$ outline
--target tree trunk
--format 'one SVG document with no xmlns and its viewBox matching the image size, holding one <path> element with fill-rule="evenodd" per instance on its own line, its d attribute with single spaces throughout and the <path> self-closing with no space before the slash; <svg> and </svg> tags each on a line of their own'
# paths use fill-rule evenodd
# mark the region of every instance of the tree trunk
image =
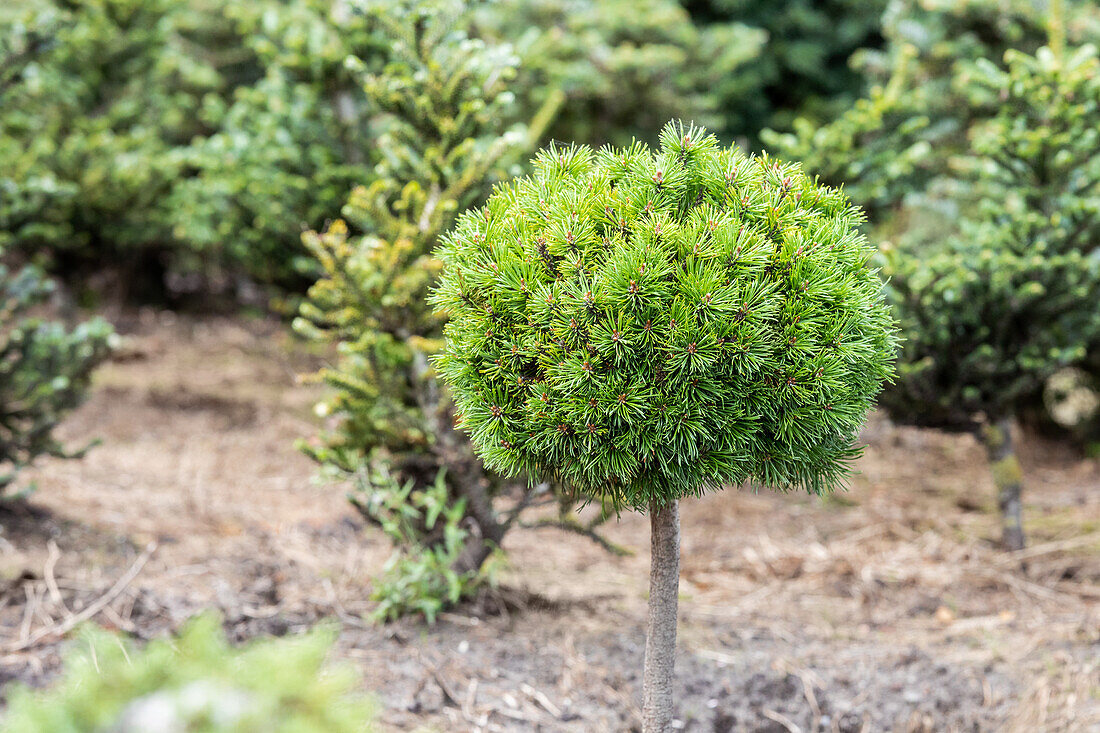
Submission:
<svg viewBox="0 0 1100 733">
<path fill-rule="evenodd" d="M 643 730 L 646 733 L 665 733 L 670 730 L 673 713 L 673 690 L 678 598 L 680 534 L 678 504 L 674 501 L 663 506 L 653 503 L 650 508 L 652 553 L 644 675 Z"/>
<path fill-rule="evenodd" d="M 1011 432 L 1011 420 L 1006 418 L 984 426 L 981 431 L 981 439 L 986 448 L 998 496 L 998 503 L 1002 517 L 1002 545 L 1006 550 L 1013 551 L 1024 549 L 1025 543 L 1022 522 L 1022 472 L 1014 450 Z"/>
<path fill-rule="evenodd" d="M 455 495 L 466 500 L 466 515 L 476 526 L 476 531 L 470 533 L 462 550 L 452 569 L 461 574 L 478 571 L 495 548 L 499 546 L 508 527 L 499 520 L 493 508 L 492 499 L 487 489 L 487 480 L 481 463 L 475 456 L 469 443 L 461 437 L 454 426 L 451 406 L 444 396 L 436 379 L 428 375 L 430 370 L 427 355 L 415 350 L 412 362 L 413 381 L 418 385 L 417 396 L 418 403 L 431 427 L 436 439 L 431 450 L 437 464 L 447 468 L 450 485 Z"/>
</svg>

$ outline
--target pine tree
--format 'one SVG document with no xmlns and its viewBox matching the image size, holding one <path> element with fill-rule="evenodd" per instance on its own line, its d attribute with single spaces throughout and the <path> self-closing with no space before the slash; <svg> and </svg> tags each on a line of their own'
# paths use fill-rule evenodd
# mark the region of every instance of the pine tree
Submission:
<svg viewBox="0 0 1100 733">
<path fill-rule="evenodd" d="M 906 337 L 898 385 L 883 398 L 895 416 L 906 421 L 977 432 L 989 453 L 1004 519 L 1003 544 L 1010 550 L 1023 548 L 1020 469 L 1012 447 L 1011 422 L 1023 406 L 1039 402 L 1047 378 L 1065 366 L 1080 362 L 1100 344 L 1100 135 L 1100 62 L 1094 45 L 1056 52 L 1056 44 L 1033 55 L 1009 51 L 1004 69 L 986 60 L 973 67 L 974 92 L 999 105 L 997 116 L 975 130 L 968 166 L 980 206 L 944 242 L 912 244 L 902 240 L 890 255 L 887 269 Z"/>
<path fill-rule="evenodd" d="M 437 368 L 452 389 L 460 421 L 486 465 L 502 474 L 561 480 L 582 496 L 651 514 L 653 553 L 645 675 L 645 731 L 666 731 L 670 725 L 678 576 L 678 499 L 747 481 L 782 490 L 827 491 L 843 481 L 858 450 L 852 444 L 882 382 L 890 376 L 895 333 L 881 283 L 868 261 L 873 252 L 857 229 L 862 217 L 841 192 L 817 185 L 795 167 L 725 149 L 701 129 L 669 123 L 655 151 L 640 143 L 624 148 L 551 147 L 538 155 L 533 174 L 498 188 L 485 205 L 463 214 L 439 251 L 445 270 L 432 302 L 450 317 Z"/>
<path fill-rule="evenodd" d="M 108 356 L 112 335 L 110 326 L 99 318 L 70 329 L 37 316 L 35 311 L 49 298 L 53 285 L 34 268 L 29 267 L 13 272 L 0 261 L 0 498 L 14 483 L 20 470 L 42 455 L 71 456 L 80 454 L 66 451 L 53 435 L 54 429 L 65 414 L 83 401 L 93 369 Z"/>
<path fill-rule="evenodd" d="M 489 181 L 504 174 L 534 145 L 562 99 L 552 94 L 528 126 L 516 121 L 515 100 L 507 85 L 515 75 L 516 59 L 510 47 L 488 44 L 468 36 L 469 13 L 459 1 L 418 1 L 362 7 L 372 23 L 393 42 L 388 63 L 374 72 L 352 60 L 368 102 L 378 111 L 376 150 L 381 160 L 372 179 L 352 192 L 341 219 L 321 233 L 308 233 L 304 240 L 325 274 L 311 289 L 295 325 L 300 334 L 339 346 L 339 361 L 317 375 L 334 390 L 319 410 L 336 420 L 335 430 L 303 448 L 333 474 L 356 481 L 353 500 L 366 516 L 399 539 L 411 562 L 395 563 L 394 570 L 411 572 L 416 561 L 427 575 L 449 566 L 454 575 L 415 587 L 430 589 L 465 583 L 474 588 L 483 564 L 535 495 L 524 486 L 485 471 L 452 425 L 449 397 L 438 383 L 427 358 L 439 348 L 442 322 L 424 302 L 440 268 L 431 251 L 458 211 L 486 195 Z M 431 598 L 421 603 L 400 580 L 375 585 L 387 615 L 436 606 Z M 493 507 L 494 497 L 517 494 L 517 506 L 503 514 Z M 445 501 L 429 501 L 441 480 L 445 489 Z M 459 527 L 466 533 L 460 543 L 455 538 Z M 398 600 L 386 596 L 387 588 L 399 594 Z"/>
</svg>

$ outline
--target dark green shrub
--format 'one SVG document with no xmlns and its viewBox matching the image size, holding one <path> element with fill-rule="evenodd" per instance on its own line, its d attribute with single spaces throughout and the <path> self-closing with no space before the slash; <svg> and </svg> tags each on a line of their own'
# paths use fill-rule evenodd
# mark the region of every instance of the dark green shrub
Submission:
<svg viewBox="0 0 1100 733">
<path fill-rule="evenodd" d="M 548 94 L 560 89 L 566 96 L 565 104 L 549 130 L 551 137 L 597 144 L 608 142 L 623 144 L 650 137 L 671 115 L 719 127 L 728 111 L 721 103 L 747 104 L 758 96 L 756 69 L 765 34 L 735 23 L 714 23 L 698 27 L 676 0 L 505 0 L 483 5 L 475 26 L 480 34 L 516 45 L 521 61 L 514 87 L 521 106 L 532 115 Z"/>
<path fill-rule="evenodd" d="M 1100 182 L 1100 63 L 1094 46 L 1084 46 L 1061 55 L 1044 46 L 1033 56 L 1014 51 L 1006 54 L 1007 70 L 988 62 L 975 65 L 973 93 L 999 105 L 997 115 L 974 130 L 972 156 L 967 160 L 971 185 L 980 203 L 943 242 L 911 244 L 903 239 L 889 258 L 888 272 L 906 336 L 898 385 L 883 398 L 895 416 L 906 421 L 979 431 L 989 450 L 1005 520 L 1004 544 L 1011 549 L 1023 547 L 1019 468 L 1012 450 L 1010 421 L 1023 407 L 1040 401 L 1046 380 L 1060 369 L 1082 361 L 1100 342 Z"/>
<path fill-rule="evenodd" d="M 385 59 L 387 42 L 363 16 L 328 0 L 228 4 L 220 0 L 44 0 L 32 10 L 5 20 L 4 83 L 0 85 L 0 152 L 10 164 L 0 173 L 0 229 L 10 245 L 70 276 L 101 268 L 118 270 L 136 298 L 163 297 L 166 275 L 174 291 L 208 287 L 238 276 L 291 289 L 303 288 L 316 273 L 299 239 L 302 230 L 323 225 L 376 160 L 370 158 L 369 111 L 364 109 L 363 93 L 343 62 L 351 54 L 374 64 Z"/>
<path fill-rule="evenodd" d="M 754 62 L 735 77 L 727 77 L 714 89 L 719 101 L 723 132 L 755 142 L 760 131 L 766 128 L 787 129 L 797 114 L 817 121 L 830 118 L 843 109 L 863 92 L 865 80 L 849 63 L 850 56 L 859 49 L 874 47 L 881 41 L 880 30 L 883 13 L 889 3 L 883 0 L 681 0 L 696 22 L 708 27 L 713 23 L 740 24 L 765 34 L 766 42 Z M 751 93 L 746 94 L 746 76 L 752 79 Z"/>
<path fill-rule="evenodd" d="M 973 93 L 974 64 L 980 59 L 1000 60 L 1009 48 L 1032 52 L 1046 42 L 1050 18 L 1043 7 L 1028 0 L 952 0 L 948 2 L 893 3 L 882 17 L 883 48 L 858 52 L 852 60 L 870 88 L 868 94 L 823 127 L 813 118 L 794 120 L 792 133 L 763 132 L 762 137 L 769 151 L 803 161 L 806 169 L 831 185 L 843 184 L 855 202 L 867 209 L 873 223 L 882 223 L 907 199 L 919 198 L 934 179 L 958 177 L 957 162 L 968 153 L 970 130 L 998 113 L 996 99 Z M 1095 3 L 1085 0 L 1067 0 L 1065 24 L 1071 39 L 1095 38 L 1100 31 L 1100 14 Z M 953 189 L 952 196 L 966 210 L 970 196 L 967 190 Z"/>
<path fill-rule="evenodd" d="M 149 733 L 153 731 L 201 731 L 205 733 L 361 733 L 372 730 L 373 707 L 359 696 L 357 676 L 350 669 L 325 667 L 335 634 L 315 631 L 303 637 L 258 641 L 236 650 L 225 641 L 217 616 L 210 614 L 189 622 L 178 638 L 151 642 L 142 650 L 113 634 L 91 628 L 84 633 L 80 644 L 68 653 L 63 678 L 46 692 L 19 687 L 10 692 L 7 711 L 0 720 L 0 730 L 12 733 Z"/>
<path fill-rule="evenodd" d="M 29 267 L 13 272 L 0 261 L 0 497 L 13 485 L 19 471 L 41 455 L 71 456 L 53 436 L 53 430 L 68 411 L 79 405 L 84 398 L 93 370 L 108 354 L 113 333 L 106 321 L 95 319 L 71 329 L 37 316 L 35 311 L 50 295 L 53 286 L 35 268 Z"/>
<path fill-rule="evenodd" d="M 486 465 L 507 476 L 559 479 L 582 494 L 651 513 L 654 553 L 646 663 L 645 731 L 665 731 L 671 717 L 671 681 L 678 575 L 678 499 L 730 484 L 752 482 L 768 487 L 824 493 L 843 481 L 858 450 L 852 443 L 881 385 L 890 376 L 896 333 L 879 278 L 867 264 L 873 251 L 857 229 L 863 217 L 839 191 L 817 185 L 797 168 L 725 148 L 700 129 L 669 124 L 656 151 L 638 143 L 626 149 L 550 148 L 537 156 L 534 174 L 498 188 L 484 206 L 464 213 L 439 250 L 445 272 L 432 300 L 448 315 L 445 347 L 437 359 L 440 374 L 451 387 L 460 421 Z"/>
</svg>

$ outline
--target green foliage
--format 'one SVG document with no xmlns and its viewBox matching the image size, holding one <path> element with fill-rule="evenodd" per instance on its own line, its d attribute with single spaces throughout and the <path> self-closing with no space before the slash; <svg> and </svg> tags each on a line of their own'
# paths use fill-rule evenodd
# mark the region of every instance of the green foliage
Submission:
<svg viewBox="0 0 1100 733">
<path fill-rule="evenodd" d="M 0 158 L 6 162 L 0 174 L 0 242 L 39 258 L 48 253 L 69 264 L 154 262 L 170 250 L 171 235 L 165 203 L 173 181 L 181 174 L 181 161 L 172 151 L 206 129 L 199 114 L 204 95 L 218 91 L 223 83 L 216 69 L 199 56 L 188 52 L 188 43 L 178 25 L 186 10 L 168 0 L 59 0 L 37 4 L 18 20 L 4 22 L 3 78 L 0 82 Z"/>
<path fill-rule="evenodd" d="M 142 651 L 111 633 L 89 628 L 67 658 L 64 676 L 55 687 L 43 693 L 22 687 L 12 690 L 0 729 L 14 733 L 92 733 L 109 730 L 118 733 L 144 733 L 150 731 L 191 731 L 209 733 L 359 733 L 372 729 L 373 708 L 357 695 L 358 677 L 349 669 L 324 668 L 335 634 L 316 631 L 302 637 L 259 641 L 237 650 L 227 644 L 216 616 L 211 613 L 191 621 L 176 639 L 150 642 Z"/>
<path fill-rule="evenodd" d="M 398 548 L 388 561 L 381 577 L 375 579 L 371 599 L 380 603 L 373 614 L 377 621 L 391 621 L 410 614 L 420 614 L 429 624 L 434 622 L 439 612 L 472 595 L 486 582 L 492 583 L 491 568 L 456 570 L 469 534 L 461 525 L 466 515 L 465 499 L 452 500 L 442 469 L 433 486 L 420 488 L 411 480 L 399 487 L 388 474 L 374 475 L 366 485 L 361 475 L 357 477 L 365 503 L 359 505 L 362 511 L 376 521 Z"/>
<path fill-rule="evenodd" d="M 769 487 L 824 492 L 846 477 L 856 434 L 882 383 L 892 372 L 895 330 L 876 271 L 867 266 L 872 250 L 856 229 L 863 217 L 839 191 L 816 185 L 795 167 L 723 147 L 700 129 L 669 124 L 656 151 L 638 143 L 624 149 L 550 148 L 537 156 L 534 174 L 497 189 L 485 206 L 465 213 L 438 252 L 446 268 L 433 302 L 449 315 L 446 347 L 436 362 L 478 453 L 490 468 L 508 475 L 554 476 L 588 494 L 636 509 L 750 479 Z"/>
<path fill-rule="evenodd" d="M 334 419 L 335 429 L 304 450 L 332 473 L 375 477 L 360 483 L 359 505 L 389 507 L 380 514 L 365 511 L 365 516 L 384 525 L 394 513 L 411 512 L 421 519 L 391 533 L 410 556 L 391 563 L 391 577 L 380 586 L 383 617 L 413 609 L 433 616 L 431 596 L 446 602 L 477 582 L 475 575 L 509 524 L 496 516 L 490 501 L 507 487 L 498 479 L 484 472 L 451 427 L 449 403 L 429 367 L 427 357 L 438 348 L 442 323 L 424 302 L 440 266 L 430 253 L 440 233 L 449 226 L 458 210 L 486 195 L 490 180 L 503 174 L 551 118 L 557 96 L 529 128 L 516 122 L 515 96 L 508 90 L 517 62 L 510 48 L 468 37 L 469 14 L 461 2 L 422 0 L 395 14 L 377 6 L 363 6 L 387 37 L 394 39 L 387 64 L 376 74 L 352 62 L 368 103 L 383 113 L 379 119 L 377 145 L 382 160 L 350 197 L 343 213 L 365 235 L 355 236 L 341 219 L 322 233 L 310 232 L 303 238 L 325 275 L 311 288 L 294 327 L 304 336 L 337 345 L 340 359 L 317 375 L 334 390 L 319 410 Z M 439 481 L 446 488 L 444 515 L 463 519 L 435 524 L 416 503 L 437 496 Z M 460 540 L 466 543 L 460 558 L 454 554 Z M 460 538 L 459 526 L 470 530 Z"/>
<path fill-rule="evenodd" d="M 525 140 L 522 126 L 506 130 L 514 97 L 505 87 L 514 74 L 515 60 L 506 47 L 488 47 L 453 28 L 454 3 L 420 2 L 412 17 L 375 16 L 396 39 L 393 62 L 382 75 L 363 74 L 360 78 L 370 102 L 388 113 L 387 126 L 377 142 L 385 157 L 365 184 L 354 189 L 344 209 L 345 216 L 369 235 L 353 236 L 341 220 L 322 233 L 310 232 L 303 239 L 325 274 L 311 289 L 294 326 L 305 336 L 340 344 L 342 362 L 319 375 L 337 390 L 324 412 L 342 417 L 339 431 L 321 448 L 309 452 L 318 460 L 354 472 L 363 453 L 383 445 L 391 452 L 417 451 L 430 443 L 433 416 L 425 415 L 416 398 L 427 394 L 425 373 L 417 373 L 417 358 L 435 350 L 440 324 L 423 302 L 438 266 L 431 257 L 431 246 L 459 209 L 484 193 L 489 175 L 504 157 L 522 150 Z"/>
<path fill-rule="evenodd" d="M 0 262 L 0 498 L 15 480 L 19 471 L 40 455 L 71 456 L 53 436 L 53 430 L 64 415 L 82 402 L 93 370 L 108 354 L 113 334 L 109 325 L 99 318 L 70 329 L 35 315 L 35 310 L 52 293 L 52 285 L 32 266 L 13 273 Z"/>
<path fill-rule="evenodd" d="M 211 270 L 206 275 L 213 277 L 229 263 L 237 263 L 256 280 L 295 288 L 312 273 L 311 261 L 301 243 L 301 229 L 322 224 L 357 182 L 367 175 L 365 165 L 346 164 L 341 124 L 334 108 L 310 84 L 290 84 L 277 74 L 238 92 L 220 131 L 187 151 L 187 162 L 199 172 L 175 188 L 172 198 L 173 234 L 188 245 L 187 255 L 196 255 L 187 270 Z"/>
<path fill-rule="evenodd" d="M 262 2 L 235 5 L 226 9 L 245 45 L 241 50 L 255 57 L 263 75 L 254 83 L 237 89 L 232 99 L 209 96 L 202 115 L 218 127 L 216 133 L 196 141 L 184 151 L 187 165 L 193 175 L 176 184 L 170 203 L 174 235 L 198 255 L 187 269 L 202 271 L 204 261 L 222 267 L 234 262 L 254 279 L 294 289 L 303 288 L 318 274 L 301 241 L 301 231 L 322 226 L 339 208 L 356 183 L 369 178 L 373 152 L 369 124 L 372 116 L 356 77 L 344 65 L 350 55 L 374 66 L 385 58 L 385 42 L 371 18 L 328 0 L 300 0 L 294 3 Z"/>
<path fill-rule="evenodd" d="M 771 152 L 803 161 L 806 170 L 831 185 L 843 184 L 855 202 L 867 209 L 873 221 L 879 222 L 907 198 L 920 194 L 938 177 L 956 177 L 958 161 L 968 153 L 968 134 L 976 126 L 997 113 L 996 99 L 973 94 L 974 64 L 980 59 L 1000 60 L 1009 48 L 1032 52 L 1046 41 L 1050 19 L 1032 0 L 934 0 L 930 2 L 892 4 L 882 18 L 883 48 L 863 50 L 852 59 L 871 87 L 869 94 L 824 126 L 811 119 L 796 119 L 791 134 L 765 130 L 761 136 Z M 1065 26 L 1071 38 L 1096 37 L 1100 29 L 1100 16 L 1094 3 L 1084 0 L 1068 0 Z M 956 190 L 956 195 L 966 197 L 968 192 Z"/>
<path fill-rule="evenodd" d="M 568 99 L 549 131 L 553 138 L 597 143 L 628 143 L 633 137 L 648 138 L 669 118 L 676 115 L 717 127 L 723 124 L 722 101 L 740 105 L 757 97 L 755 67 L 765 34 L 736 23 L 693 24 L 687 12 L 674 0 L 505 0 L 484 5 L 478 13 L 476 27 L 481 34 L 515 44 L 522 58 L 515 87 L 521 106 L 533 112 L 547 95 L 560 89 Z"/>
<path fill-rule="evenodd" d="M 1095 298 L 1100 289 L 1100 176 L 1100 65 L 1095 46 L 1083 46 L 1061 56 L 1044 47 L 1033 56 L 1017 52 L 1006 53 L 1006 70 L 986 61 L 974 65 L 972 94 L 998 106 L 998 113 L 973 131 L 973 150 L 965 166 L 979 205 L 959 222 L 958 231 L 937 245 L 902 241 L 890 258 L 888 270 L 906 338 L 898 387 L 885 396 L 893 412 L 913 422 L 966 426 L 981 418 L 995 420 L 1015 415 L 1023 404 L 1039 401 L 1046 379 L 1063 367 L 1081 361 L 1100 341 L 1100 311 Z"/>
<path fill-rule="evenodd" d="M 137 297 L 158 296 L 166 273 L 176 285 L 200 275 L 200 285 L 239 275 L 293 289 L 302 288 L 315 272 L 299 238 L 303 229 L 322 225 L 338 208 L 356 182 L 367 177 L 370 165 L 370 115 L 355 77 L 343 65 L 350 54 L 376 65 L 386 58 L 388 43 L 366 17 L 330 0 L 298 0 L 231 4 L 218 0 L 44 0 L 18 19 L 4 21 L 3 80 L 0 84 L 0 152 L 7 165 L 0 173 L 0 230 L 11 245 L 71 276 L 93 268 L 115 268 L 136 281 Z"/>
<path fill-rule="evenodd" d="M 820 127 L 804 117 L 794 120 L 794 132 L 780 135 L 771 130 L 763 130 L 762 136 L 769 149 L 778 154 L 805 161 L 806 168 L 828 183 L 839 185 L 844 182 L 845 190 L 868 211 L 872 219 L 881 219 L 884 212 L 898 205 L 908 193 L 924 189 L 931 179 L 942 172 L 943 160 L 935 153 L 933 143 L 943 143 L 939 133 L 955 132 L 958 128 L 952 121 L 932 131 L 930 119 L 917 111 L 928 106 L 925 99 L 910 104 L 911 96 L 920 92 L 906 88 L 912 53 L 902 52 L 893 76 L 885 86 L 877 85 L 829 124 Z"/>
<path fill-rule="evenodd" d="M 795 113 L 817 120 L 832 117 L 861 93 L 865 82 L 849 64 L 849 58 L 856 50 L 877 44 L 886 0 L 786 0 L 782 2 L 767 0 L 684 0 L 683 4 L 699 23 L 738 23 L 753 29 L 765 36 L 766 42 L 755 61 L 739 75 L 742 79 L 734 85 L 728 77 L 716 90 L 722 115 L 722 129 L 727 135 L 745 136 L 754 142 L 760 130 L 769 127 L 783 129 L 789 126 Z M 752 93 L 745 94 L 745 76 L 752 77 Z"/>
</svg>

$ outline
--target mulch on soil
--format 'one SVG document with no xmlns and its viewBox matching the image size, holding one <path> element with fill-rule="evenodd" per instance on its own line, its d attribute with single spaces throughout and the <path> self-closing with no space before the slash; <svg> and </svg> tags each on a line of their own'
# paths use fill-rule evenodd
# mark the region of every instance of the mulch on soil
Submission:
<svg viewBox="0 0 1100 733">
<path fill-rule="evenodd" d="M 85 617 L 144 639 L 167 634 L 201 609 L 218 608 L 233 639 L 294 633 L 321 622 L 341 625 L 338 654 L 361 669 L 389 730 L 627 731 L 637 726 L 648 557 L 647 518 L 627 514 L 607 528 L 610 539 L 634 551 L 630 557 L 613 557 L 584 538 L 548 530 L 517 530 L 505 540 L 510 559 L 499 588 L 427 628 L 411 620 L 383 627 L 368 623 L 370 580 L 391 552 L 384 536 L 363 524 L 336 486 L 317 484 L 315 467 L 292 446 L 321 427 L 311 408 L 322 393 L 297 378 L 324 360 L 293 341 L 279 323 L 144 312 L 126 318 L 127 346 L 100 374 L 91 400 L 65 423 L 63 434 L 76 440 L 93 434 L 104 442 L 81 461 L 44 461 L 28 475 L 40 488 L 27 502 L 0 507 L 0 685 L 14 680 L 43 685 L 56 674 L 66 631 Z M 1100 465 L 1056 443 L 1025 435 L 1022 450 L 1029 549 L 1011 556 L 997 551 L 995 501 L 982 451 L 971 438 L 896 427 L 876 414 L 864 434 L 868 446 L 849 491 L 827 499 L 732 490 L 684 503 L 678 719 L 686 731 L 1087 731 L 1100 729 Z"/>
</svg>

